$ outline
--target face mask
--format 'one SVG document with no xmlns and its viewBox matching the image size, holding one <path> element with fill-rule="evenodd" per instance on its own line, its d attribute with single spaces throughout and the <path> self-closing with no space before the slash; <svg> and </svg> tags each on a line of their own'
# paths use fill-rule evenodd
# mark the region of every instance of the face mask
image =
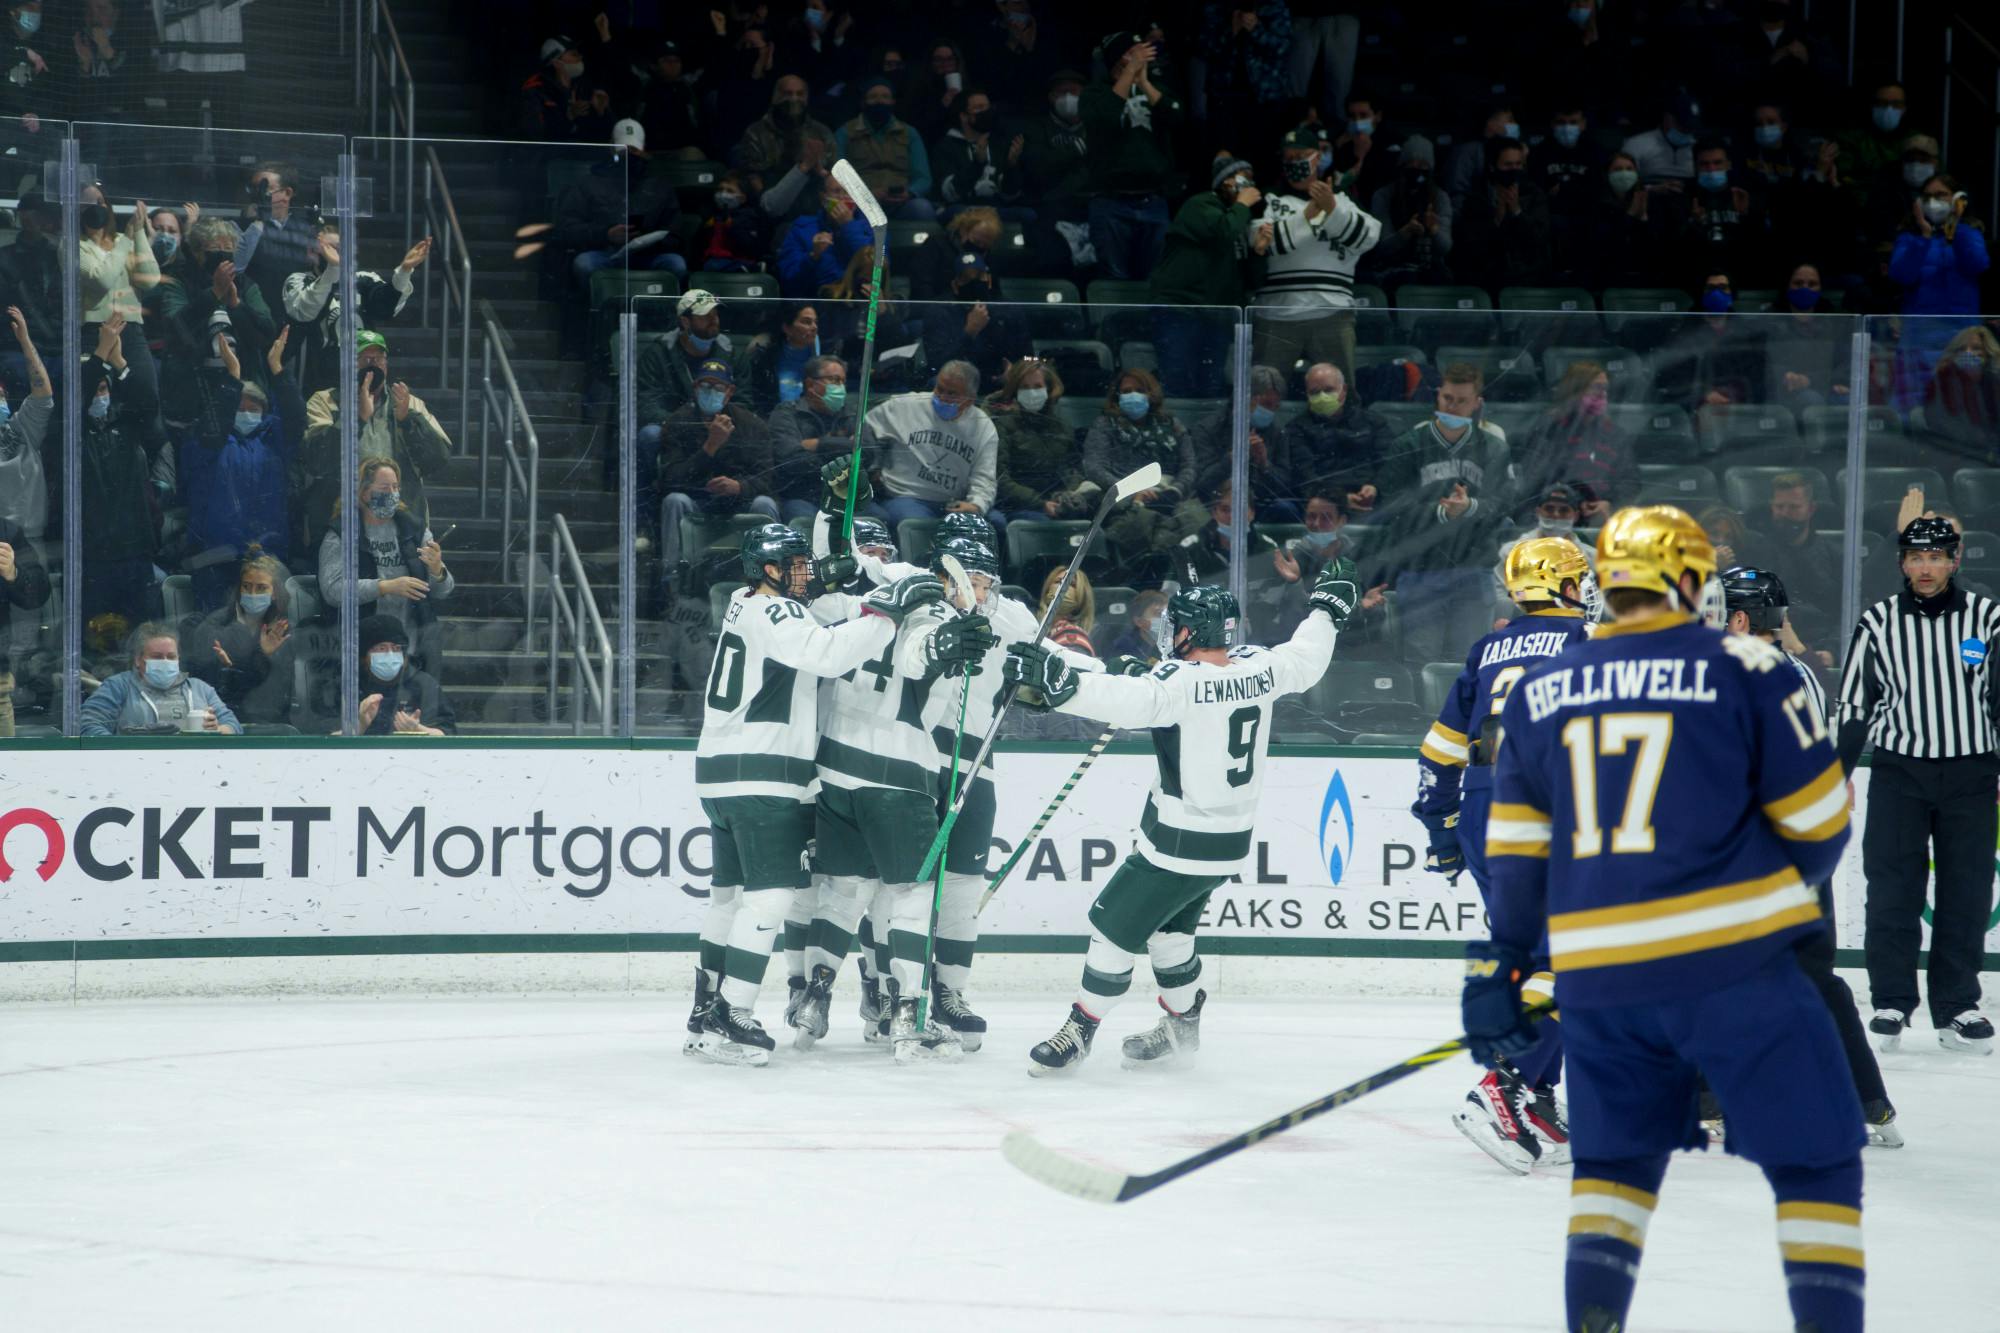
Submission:
<svg viewBox="0 0 2000 1333">
<path fill-rule="evenodd" d="M 942 420 L 954 420 L 960 415 L 961 405 L 954 402 L 947 402 L 934 394 L 932 402 L 934 413 Z"/>
<path fill-rule="evenodd" d="M 1427 187 L 1430 177 L 1429 171 L 1421 170 L 1412 170 L 1404 173 L 1404 182 L 1411 191 L 1420 191 Z"/>
<path fill-rule="evenodd" d="M 107 418 L 111 401 L 107 395 L 94 397 L 88 408 L 88 414 L 91 419 L 101 421 Z"/>
<path fill-rule="evenodd" d="M 993 122 L 993 115 L 990 109 L 973 114 L 969 117 L 971 132 L 982 134 L 990 132 Z"/>
<path fill-rule="evenodd" d="M 1501 169 L 1497 168 L 1491 173 L 1493 182 L 1496 186 L 1504 188 L 1518 185 L 1524 173 L 1520 168 L 1509 168 Z"/>
<path fill-rule="evenodd" d="M 1559 145 L 1566 148 L 1575 147 L 1580 141 L 1583 126 L 1570 123 L 1553 126 L 1553 136 Z"/>
<path fill-rule="evenodd" d="M 1023 410 L 1030 413 L 1040 413 L 1046 405 L 1049 396 L 1047 388 L 1024 388 L 1017 392 L 1016 403 Z"/>
<path fill-rule="evenodd" d="M 1608 409 L 1608 398 L 1602 391 L 1593 390 L 1585 393 L 1578 400 L 1579 408 L 1584 415 L 1593 416 L 1604 416 Z"/>
<path fill-rule="evenodd" d="M 143 666 L 143 673 L 147 683 L 157 689 L 165 689 L 171 687 L 180 677 L 181 672 L 177 659 L 146 659 Z"/>
<path fill-rule="evenodd" d="M 1808 287 L 1792 287 L 1787 290 L 1786 297 L 1788 303 L 1794 310 L 1803 312 L 1812 310 L 1820 304 L 1822 293 L 1819 289 Z"/>
<path fill-rule="evenodd" d="M 581 77 L 585 67 L 581 58 L 573 61 L 565 62 L 565 69 L 569 79 L 574 80 Z"/>
<path fill-rule="evenodd" d="M 826 384 L 822 392 L 822 401 L 828 411 L 837 414 L 841 411 L 846 400 L 846 387 L 844 383 Z"/>
<path fill-rule="evenodd" d="M 12 413 L 11 404 L 0 400 L 0 424 L 5 424 L 11 417 Z"/>
<path fill-rule="evenodd" d="M 1704 291 L 1701 303 L 1703 309 L 1710 313 L 1725 313 L 1733 308 L 1733 293 L 1727 289 L 1718 287 L 1710 287 Z"/>
<path fill-rule="evenodd" d="M 42 20 L 40 13 L 31 11 L 24 11 L 18 15 L 18 24 L 23 33 L 32 34 L 39 30 Z"/>
<path fill-rule="evenodd" d="M 1130 420 L 1137 421 L 1145 417 L 1151 405 L 1148 395 L 1141 392 L 1123 392 L 1118 395 L 1118 405 L 1121 412 Z"/>
<path fill-rule="evenodd" d="M 1699 186 L 1704 190 L 1713 191 L 1720 191 L 1727 188 L 1729 179 L 1727 171 L 1705 171 L 1699 173 L 1697 178 Z"/>
<path fill-rule="evenodd" d="M 683 335 L 689 347 L 699 354 L 705 354 L 712 348 L 716 340 L 714 337 L 702 337 L 689 330 L 684 330 Z"/>
<path fill-rule="evenodd" d="M 1373 118 L 1362 118 L 1349 121 L 1349 132 L 1358 135 L 1372 135 L 1374 126 Z"/>
<path fill-rule="evenodd" d="M 1893 132 L 1899 127 L 1904 117 L 1905 109 L 1901 107 L 1885 106 L 1878 106 L 1873 109 L 1872 120 L 1877 129 L 1886 132 Z"/>
<path fill-rule="evenodd" d="M 1933 164 L 1920 162 L 1907 162 L 1902 166 L 1902 177 L 1907 187 L 1914 189 L 1922 188 L 1935 174 L 1936 169 Z"/>
<path fill-rule="evenodd" d="M 726 394 L 722 390 L 698 388 L 695 395 L 699 411 L 705 416 L 714 416 L 722 411 L 726 401 Z"/>
<path fill-rule="evenodd" d="M 272 594 L 266 593 L 247 594 L 239 594 L 238 604 L 241 611 L 254 616 L 260 616 L 270 609 L 273 599 Z"/>
<path fill-rule="evenodd" d="M 1954 359 L 1959 368 L 1971 373 L 1978 373 L 1983 369 L 1984 359 L 1979 353 L 1967 351 L 1956 354 Z"/>
<path fill-rule="evenodd" d="M 1805 532 L 1807 523 L 1803 520 L 1775 517 L 1770 520 L 1770 526 L 1774 535 L 1789 540 L 1795 539 Z"/>
<path fill-rule="evenodd" d="M 1339 539 L 1339 531 L 1316 531 L 1308 530 L 1305 535 L 1305 539 L 1311 548 L 1316 551 L 1323 551 Z"/>
<path fill-rule="evenodd" d="M 1502 126 L 1500 132 L 1501 137 L 1511 140 L 1518 140 L 1520 136 L 1520 126 L 1516 123 L 1509 123 Z"/>
<path fill-rule="evenodd" d="M 808 26 L 816 30 L 824 28 L 827 18 L 826 11 L 809 9 L 804 11 L 803 16 L 804 20 Z"/>
<path fill-rule="evenodd" d="M 1462 430 L 1472 425 L 1472 417 L 1450 413 L 1440 410 L 1435 413 L 1437 423 L 1442 427 L 1449 430 Z"/>
<path fill-rule="evenodd" d="M 374 652 L 369 655 L 369 666 L 372 675 L 385 682 L 395 679 L 401 674 L 405 659 L 400 652 Z"/>
<path fill-rule="evenodd" d="M 235 414 L 234 425 L 236 434 L 240 436 L 247 436 L 254 432 L 261 424 L 264 418 L 263 413 L 240 411 Z"/>
<path fill-rule="evenodd" d="M 111 218 L 110 210 L 102 204 L 89 204 L 82 207 L 79 213 L 79 223 L 84 231 L 97 231 L 107 226 Z"/>
<path fill-rule="evenodd" d="M 1075 119 L 1079 112 L 1080 99 L 1078 94 L 1071 93 L 1059 94 L 1053 103 L 1056 113 L 1066 119 Z"/>
<path fill-rule="evenodd" d="M 863 105 L 862 112 L 864 118 L 870 126 L 878 129 L 887 126 L 893 118 L 894 112 L 893 104 L 871 103 Z"/>
<path fill-rule="evenodd" d="M 742 199 L 731 191 L 717 191 L 714 196 L 714 203 L 719 212 L 731 212 L 740 206 Z"/>
<path fill-rule="evenodd" d="M 1333 162 L 1331 150 L 1322 150 L 1317 159 L 1317 169 L 1323 175 L 1331 170 Z"/>
<path fill-rule="evenodd" d="M 392 491 L 385 493 L 375 493 L 368 496 L 366 502 L 370 513 L 379 519 L 386 520 L 392 518 L 397 511 L 400 504 L 400 491 Z"/>
<path fill-rule="evenodd" d="M 1264 430 L 1270 428 L 1275 421 L 1275 411 L 1260 404 L 1252 407 L 1251 418 L 1251 425 L 1258 430 Z"/>
<path fill-rule="evenodd" d="M 1573 532 L 1575 525 L 1575 519 L 1559 519 L 1544 517 L 1539 517 L 1538 522 L 1539 530 L 1543 533 L 1554 536 L 1567 535 Z"/>
<path fill-rule="evenodd" d="M 1571 7 L 1568 11 L 1568 17 L 1573 24 L 1579 27 L 1586 27 L 1591 21 L 1594 11 L 1588 7 Z"/>
<path fill-rule="evenodd" d="M 1639 175 L 1636 170 L 1620 169 L 1610 171 L 1607 177 L 1609 185 L 1615 193 L 1621 196 L 1629 194 L 1638 184 Z"/>
<path fill-rule="evenodd" d="M 1294 183 L 1301 183 L 1310 179 L 1313 174 L 1315 159 L 1287 159 L 1284 164 L 1284 173 L 1287 180 Z"/>
<path fill-rule="evenodd" d="M 1030 13 L 1009 11 L 1006 15 L 1006 22 L 1011 26 L 1017 28 L 1025 28 L 1033 21 Z"/>
<path fill-rule="evenodd" d="M 1686 147 L 1692 144 L 1694 140 L 1692 135 L 1680 129 L 1663 131 L 1663 136 L 1668 144 L 1676 148 Z"/>
<path fill-rule="evenodd" d="M 153 238 L 152 245 L 157 262 L 163 265 L 171 260 L 179 248 L 180 238 L 176 233 L 159 233 Z"/>
<path fill-rule="evenodd" d="M 1339 413 L 1344 403 L 1344 391 L 1324 390 L 1309 395 L 1308 402 L 1309 409 L 1315 416 L 1331 416 Z"/>
<path fill-rule="evenodd" d="M 1943 221 L 1952 211 L 1952 200 L 1940 197 L 1929 197 L 1922 201 L 1923 212 L 1927 220 L 1934 223 Z"/>
<path fill-rule="evenodd" d="M 1781 143 L 1784 131 L 1781 124 L 1760 124 L 1754 127 L 1754 141 L 1761 147 L 1774 147 Z"/>
<path fill-rule="evenodd" d="M 805 119 L 806 112 L 803 103 L 788 101 L 775 102 L 773 109 L 777 120 L 788 125 L 797 125 Z"/>
</svg>

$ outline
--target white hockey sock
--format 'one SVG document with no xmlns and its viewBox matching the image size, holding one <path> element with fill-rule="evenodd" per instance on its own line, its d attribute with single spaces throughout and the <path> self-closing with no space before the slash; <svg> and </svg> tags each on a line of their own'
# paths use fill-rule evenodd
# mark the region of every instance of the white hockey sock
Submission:
<svg viewBox="0 0 2000 1333">
<path fill-rule="evenodd" d="M 785 955 L 788 978 L 805 978 L 807 974 L 806 963 L 806 949 L 811 923 L 825 880 L 825 876 L 814 876 L 808 889 L 793 893 L 791 905 L 786 914 L 782 934 L 782 945 Z"/>
<path fill-rule="evenodd" d="M 1148 954 L 1162 1001 L 1171 1013 L 1180 1015 L 1193 1005 L 1202 968 L 1200 959 L 1196 954 L 1195 935 L 1161 931 L 1148 939 Z"/>
<path fill-rule="evenodd" d="M 796 891 L 789 889 L 761 889 L 744 892 L 728 932 L 720 994 L 732 1009 L 748 1014 L 753 1011 L 768 965 Z"/>
<path fill-rule="evenodd" d="M 731 926 L 742 891 L 735 887 L 712 889 L 709 905 L 704 915 L 700 932 L 699 965 L 711 989 L 719 987 L 724 963 L 724 955 Z"/>
<path fill-rule="evenodd" d="M 934 963 L 937 980 L 946 986 L 963 991 L 968 984 L 978 936 L 977 907 L 986 882 L 982 875 L 948 873 L 945 877 L 939 908 Z"/>
<path fill-rule="evenodd" d="M 883 885 L 870 912 L 878 925 L 887 924 L 891 975 L 896 984 L 899 998 L 914 998 L 922 993 L 925 948 L 928 931 L 932 894 L 929 884 Z"/>
<path fill-rule="evenodd" d="M 1125 995 L 1131 984 L 1134 956 L 1094 930 L 1089 941 L 1082 981 L 1074 1002 L 1093 1018 L 1101 1020 Z"/>
<path fill-rule="evenodd" d="M 819 879 L 820 890 L 807 937 L 804 962 L 808 970 L 824 965 L 837 974 L 854 943 L 854 934 L 871 895 L 874 881 L 851 876 L 830 876 Z"/>
</svg>

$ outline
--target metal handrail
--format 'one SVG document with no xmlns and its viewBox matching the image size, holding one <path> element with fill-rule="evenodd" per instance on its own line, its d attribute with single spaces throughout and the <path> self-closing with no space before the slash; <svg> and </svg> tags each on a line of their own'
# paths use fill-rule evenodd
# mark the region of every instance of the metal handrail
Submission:
<svg viewBox="0 0 2000 1333">
<path fill-rule="evenodd" d="M 546 701 L 549 721 L 556 720 L 562 632 L 566 627 L 571 640 L 573 735 L 583 735 L 585 711 L 579 689 L 586 686 L 598 712 L 600 734 L 613 735 L 611 707 L 615 656 L 590 582 L 564 515 L 557 511 L 551 521 Z M 594 675 L 582 629 L 588 621 L 601 664 Z M 573 604 L 563 598 L 563 565 L 569 566 Z"/>
<path fill-rule="evenodd" d="M 466 450 L 470 407 L 470 347 L 473 268 L 470 250 L 446 178 L 433 146 L 424 146 L 424 211 L 429 235 L 442 238 L 436 264 L 442 274 L 438 324 L 439 334 L 440 389 L 449 389 L 456 383 L 459 397 L 458 440 L 461 453 Z M 425 328 L 430 327 L 430 271 L 434 264 L 424 266 L 420 305 Z M 457 307 L 459 344 L 455 375 L 450 349 L 453 306 Z"/>
<path fill-rule="evenodd" d="M 480 517 L 487 517 L 491 426 L 496 417 L 502 422 L 501 440 L 505 455 L 499 552 L 501 575 L 505 580 L 514 543 L 513 498 L 518 487 L 525 505 L 526 555 L 523 584 L 526 646 L 532 653 L 536 629 L 537 539 L 539 515 L 539 438 L 513 373 L 496 324 L 487 318 L 482 359 L 482 412 L 479 455 Z M 515 445 L 517 424 L 525 432 L 527 455 L 525 465 Z M 496 348 L 505 392 L 495 389 L 493 373 Z"/>
<path fill-rule="evenodd" d="M 416 138 L 414 73 L 385 0 L 371 0 L 369 23 L 369 135 L 381 136 L 383 128 L 379 123 L 385 71 L 388 96 L 389 123 L 400 129 L 400 136 L 389 135 L 387 207 L 393 210 L 397 204 L 398 137 L 406 141 L 401 151 L 403 171 L 402 199 L 409 205 L 414 201 L 415 173 L 414 142 Z M 405 209 L 406 228 L 404 242 L 406 250 L 414 240 L 414 207 Z"/>
</svg>

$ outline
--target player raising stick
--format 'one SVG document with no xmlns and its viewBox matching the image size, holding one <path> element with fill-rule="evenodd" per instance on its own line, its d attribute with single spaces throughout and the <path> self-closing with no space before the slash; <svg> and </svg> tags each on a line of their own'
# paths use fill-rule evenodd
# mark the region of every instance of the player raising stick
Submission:
<svg viewBox="0 0 2000 1333">
<path fill-rule="evenodd" d="M 1682 510 L 1658 505 L 1616 512 L 1599 535 L 1597 569 L 1615 622 L 1528 673 L 1508 692 L 1487 834 L 1492 941 L 1469 944 L 1462 1006 L 1469 1050 L 1485 1064 L 1524 1057 L 1538 1041 L 1520 998 L 1546 932 L 1563 1019 L 1574 1155 L 1566 1271 L 1567 1330 L 1594 1333 L 1624 1329 L 1648 1227 L 1671 1153 L 1706 1144 L 1693 1114 L 1696 1070 L 1706 1075 L 1729 1115 L 1728 1148 L 1762 1167 L 1776 1197 L 1778 1237 L 1796 1326 L 1822 1333 L 1859 1333 L 1863 1325 L 1861 1110 L 1833 1022 L 1794 951 L 1826 927 L 1812 885 L 1829 878 L 1849 837 L 1843 772 L 1830 742 L 1801 721 L 1799 678 L 1776 648 L 1752 637 L 1720 633 L 1691 614 L 1722 615 L 1714 546 Z"/>
<path fill-rule="evenodd" d="M 1140 820 L 1136 846 L 1090 907 L 1092 930 L 1080 989 L 1066 1020 L 1052 1037 L 1031 1049 L 1032 1075 L 1068 1070 L 1086 1058 L 1103 1015 L 1129 990 L 1135 954 L 1148 953 L 1164 1015 L 1152 1030 L 1126 1038 L 1122 1051 L 1127 1068 L 1153 1066 L 1197 1050 L 1204 992 L 1196 987 L 1202 967 L 1195 951 L 1195 933 L 1208 896 L 1238 870 L 1251 845 L 1273 710 L 1280 697 L 1304 691 L 1326 674 L 1339 629 L 1359 602 L 1352 562 L 1343 559 L 1323 568 L 1311 594 L 1309 615 L 1287 643 L 1273 649 L 1232 645 L 1238 619 L 1237 600 L 1225 589 L 1198 585 L 1175 593 L 1155 626 L 1164 662 L 1141 677 L 1084 674 L 1039 644 L 1014 643 L 1005 664 L 1005 678 L 1038 695 L 1042 706 L 1126 728 L 1152 728 L 1158 771 Z"/>
</svg>

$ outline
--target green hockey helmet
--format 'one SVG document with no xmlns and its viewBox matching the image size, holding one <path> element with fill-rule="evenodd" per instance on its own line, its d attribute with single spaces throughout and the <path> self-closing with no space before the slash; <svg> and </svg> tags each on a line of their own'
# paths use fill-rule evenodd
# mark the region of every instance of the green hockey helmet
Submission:
<svg viewBox="0 0 2000 1333">
<path fill-rule="evenodd" d="M 1170 660 L 1199 649 L 1227 649 L 1235 639 L 1240 611 L 1236 598 L 1226 588 L 1198 585 L 1178 590 L 1170 595 L 1165 616 L 1154 619 L 1155 635 L 1162 657 Z M 1177 646 L 1176 641 L 1182 628 L 1189 631 L 1188 641 Z"/>
<path fill-rule="evenodd" d="M 777 584 L 781 593 L 794 600 L 803 600 L 811 569 L 811 545 L 804 536 L 784 523 L 766 523 L 744 532 L 740 549 L 743 576 L 753 588 L 771 580 L 768 566 L 776 566 L 784 573 L 784 581 Z"/>
<path fill-rule="evenodd" d="M 941 544 L 948 539 L 956 537 L 968 538 L 991 550 L 996 545 L 994 529 L 986 518 L 978 514 L 965 511 L 953 511 L 943 514 L 936 532 L 936 542 Z"/>
<path fill-rule="evenodd" d="M 858 515 L 853 519 L 851 546 L 856 551 L 866 548 L 886 548 L 889 554 L 884 559 L 895 562 L 899 554 L 897 545 L 887 525 L 875 518 Z"/>
</svg>

